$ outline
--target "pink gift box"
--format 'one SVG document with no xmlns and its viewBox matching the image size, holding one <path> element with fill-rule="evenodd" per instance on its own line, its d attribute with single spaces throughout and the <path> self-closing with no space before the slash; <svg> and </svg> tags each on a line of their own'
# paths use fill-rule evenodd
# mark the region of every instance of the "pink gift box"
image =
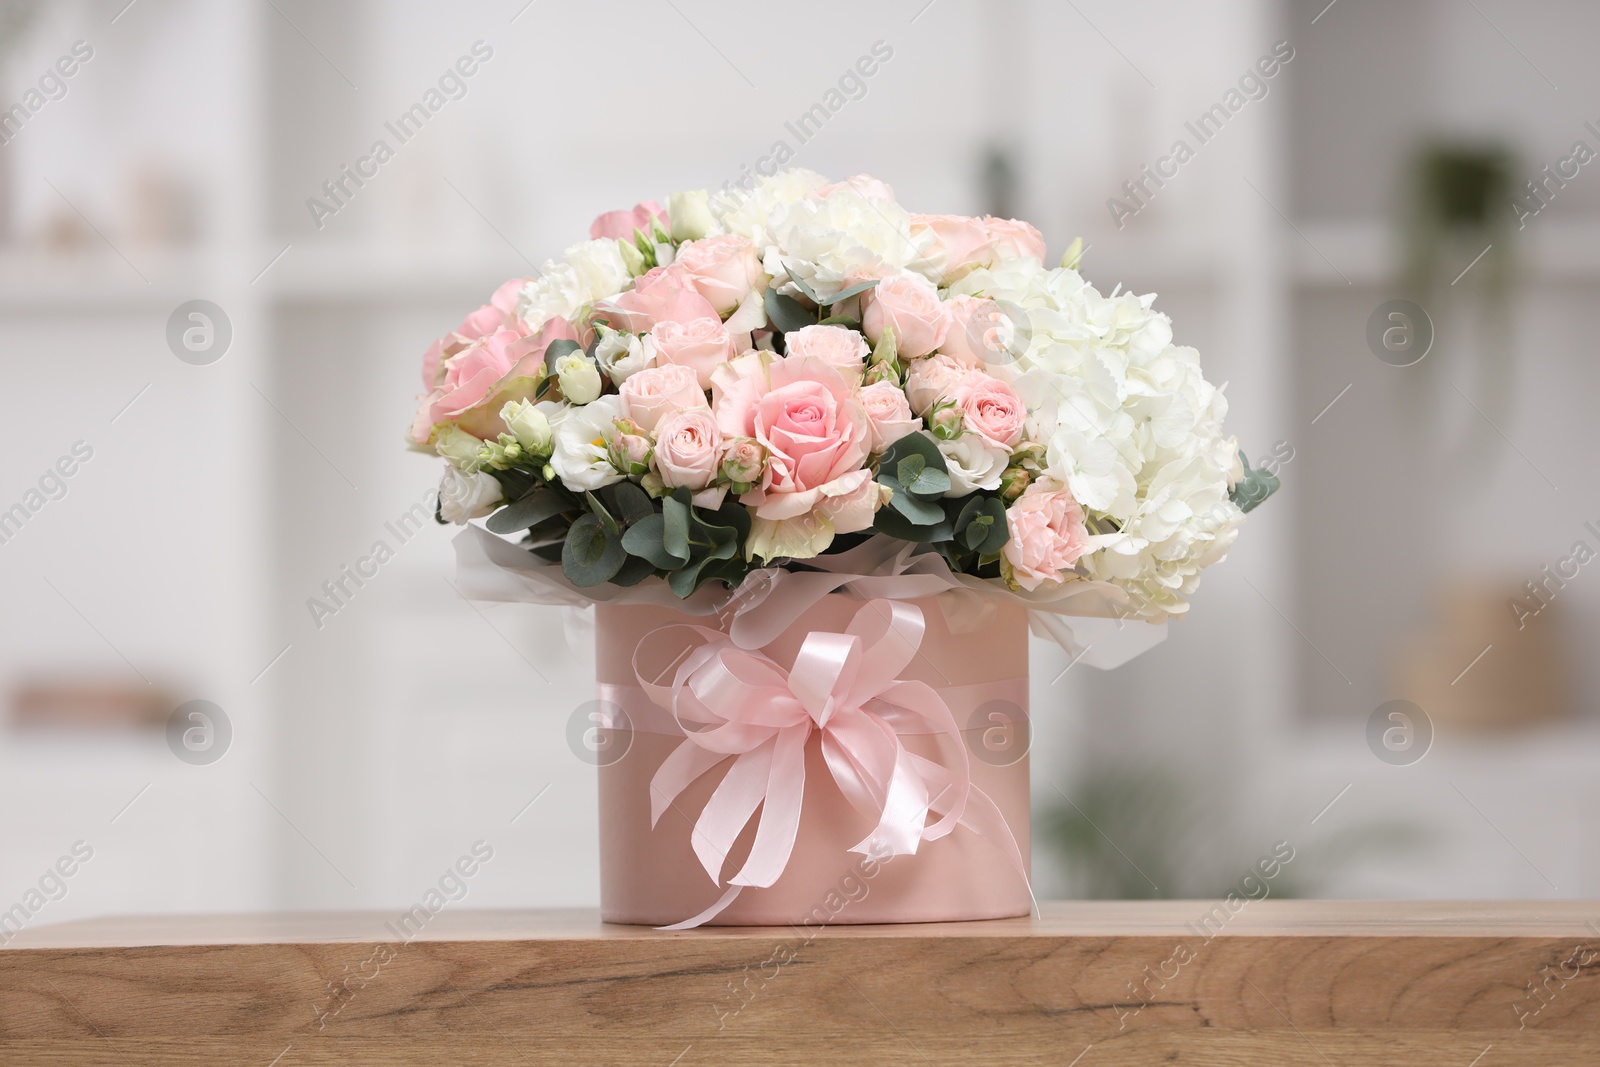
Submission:
<svg viewBox="0 0 1600 1067">
<path fill-rule="evenodd" d="M 901 745 L 959 775 L 964 755 L 975 797 L 986 794 L 987 821 L 980 819 L 976 798 L 968 807 L 978 827 L 964 822 L 936 840 L 921 840 L 914 854 L 886 856 L 849 851 L 865 839 L 878 820 L 848 801 L 823 756 L 820 730 L 813 730 L 805 742 L 805 778 L 794 848 L 780 876 L 770 887 L 747 887 L 709 923 L 719 925 L 862 924 L 990 919 L 1026 915 L 1033 905 L 1025 875 L 1029 856 L 1028 693 L 1028 624 L 1026 611 L 1017 605 L 947 595 L 903 602 L 921 611 L 925 633 L 898 680 L 926 682 L 950 710 L 965 752 L 949 736 L 929 730 L 898 733 Z M 612 922 L 657 925 L 681 923 L 715 905 L 751 850 L 757 823 L 753 818 L 730 848 L 717 885 L 690 846 L 694 825 L 732 761 L 731 756 L 697 779 L 672 801 L 652 828 L 651 783 L 661 765 L 679 745 L 689 744 L 678 721 L 641 686 L 634 653 L 649 640 L 657 671 L 671 662 L 672 641 L 680 653 L 705 642 L 684 629 L 656 635 L 663 626 L 697 626 L 726 631 L 727 618 L 685 615 L 665 606 L 599 604 L 596 613 L 597 673 L 602 707 L 627 713 L 603 737 L 599 784 L 602 919 Z M 822 598 L 761 652 L 787 671 L 810 633 L 843 633 L 868 602 L 837 592 Z"/>
</svg>

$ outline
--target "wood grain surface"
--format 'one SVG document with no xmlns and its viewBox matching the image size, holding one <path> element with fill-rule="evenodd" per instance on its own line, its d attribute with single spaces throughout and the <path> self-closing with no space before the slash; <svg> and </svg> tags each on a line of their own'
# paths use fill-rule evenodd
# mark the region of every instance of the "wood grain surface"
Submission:
<svg viewBox="0 0 1600 1067">
<path fill-rule="evenodd" d="M 322 1064 L 794 1064 L 1309 1065 L 1403 1064 L 1412 1067 L 1600 1065 L 1600 906 L 1583 902 L 1386 903 L 1265 900 L 1231 913 L 1215 902 L 1047 903 L 1038 918 L 962 924 L 771 929 L 714 928 L 674 933 L 600 924 L 592 912 L 440 912 L 407 942 L 393 936 L 394 916 L 375 914 L 111 918 L 26 931 L 0 953 L 0 1064 L 252 1065 L 270 1067 Z"/>
</svg>

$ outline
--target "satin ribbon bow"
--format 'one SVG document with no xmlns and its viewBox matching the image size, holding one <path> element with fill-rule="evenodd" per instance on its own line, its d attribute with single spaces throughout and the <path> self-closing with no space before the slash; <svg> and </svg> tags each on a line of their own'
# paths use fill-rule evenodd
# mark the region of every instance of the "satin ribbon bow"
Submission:
<svg viewBox="0 0 1600 1067">
<path fill-rule="evenodd" d="M 690 784 L 731 757 L 732 763 L 695 822 L 691 845 L 705 870 L 719 886 L 726 856 L 759 807 L 761 812 L 752 847 L 741 869 L 729 879 L 723 897 L 708 910 L 667 930 L 700 925 L 727 907 L 744 887 L 770 887 L 782 875 L 796 843 L 805 785 L 805 751 L 812 732 L 821 732 L 821 755 L 842 793 L 856 809 L 878 820 L 872 831 L 849 851 L 884 858 L 915 853 L 921 841 L 943 838 L 959 824 L 1004 835 L 1019 869 L 1025 871 L 1015 841 L 994 803 L 971 783 L 968 755 L 950 708 L 929 684 L 898 679 L 916 655 L 926 628 L 921 610 L 906 601 L 873 600 L 859 610 L 845 633 L 814 631 L 807 635 L 792 668 L 787 671 L 762 653 L 739 648 L 722 632 L 696 626 L 671 626 L 652 632 L 641 645 L 670 630 L 689 629 L 706 639 L 677 666 L 670 685 L 644 678 L 635 655 L 635 673 L 650 699 L 671 713 L 686 736 L 661 764 L 651 782 L 652 827 Z M 903 733 L 942 734 L 960 762 L 950 767 L 906 750 Z M 971 800 L 982 810 L 981 827 L 966 817 Z"/>
</svg>

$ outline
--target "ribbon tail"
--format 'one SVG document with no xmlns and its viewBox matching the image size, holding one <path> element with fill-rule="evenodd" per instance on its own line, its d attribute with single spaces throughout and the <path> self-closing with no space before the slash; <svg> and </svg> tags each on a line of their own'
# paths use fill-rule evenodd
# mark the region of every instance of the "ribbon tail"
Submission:
<svg viewBox="0 0 1600 1067">
<path fill-rule="evenodd" d="M 713 752 L 683 740 L 659 766 L 650 784 L 651 807 L 651 827 L 655 827 L 661 816 L 683 791 L 699 778 L 728 757 L 726 753 Z"/>
<path fill-rule="evenodd" d="M 992 841 L 1005 851 L 1022 879 L 1029 896 L 1033 915 L 1038 916 L 1039 908 L 1032 888 L 1027 866 L 1023 859 L 1016 839 L 998 806 L 980 787 L 972 785 L 968 793 L 966 806 L 959 820 L 959 824 Z"/>
<path fill-rule="evenodd" d="M 878 824 L 866 837 L 848 851 L 871 856 L 915 855 L 923 836 L 930 804 L 927 784 L 912 762 L 914 758 L 895 737 L 894 767 Z"/>
<path fill-rule="evenodd" d="M 786 868 L 797 838 L 805 785 L 805 747 L 811 726 L 807 724 L 785 729 L 776 738 L 762 803 L 761 814 L 750 853 L 741 870 L 729 881 L 733 884 L 768 888 L 776 882 Z"/>
<path fill-rule="evenodd" d="M 711 920 L 733 903 L 744 887 L 739 885 L 731 885 L 717 902 L 697 915 L 674 924 L 654 928 L 661 931 L 677 931 L 695 928 Z"/>
</svg>

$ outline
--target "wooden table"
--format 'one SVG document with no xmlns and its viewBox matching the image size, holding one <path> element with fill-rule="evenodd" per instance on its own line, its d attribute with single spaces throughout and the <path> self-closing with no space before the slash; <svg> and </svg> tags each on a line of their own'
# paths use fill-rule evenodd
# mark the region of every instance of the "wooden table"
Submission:
<svg viewBox="0 0 1600 1067">
<path fill-rule="evenodd" d="M 810 929 L 707 929 L 676 933 L 601 924 L 592 911 L 438 912 L 408 941 L 392 933 L 398 917 L 376 914 L 173 917 L 100 920 L 27 930 L 0 953 L 0 1064 L 246 1065 L 645 1064 L 798 1064 L 1305 1065 L 1403 1064 L 1409 1066 L 1600 1065 L 1600 904 L 1264 901 L 1234 911 L 1210 902 L 1051 903 L 1040 918 L 958 924 Z"/>
</svg>

